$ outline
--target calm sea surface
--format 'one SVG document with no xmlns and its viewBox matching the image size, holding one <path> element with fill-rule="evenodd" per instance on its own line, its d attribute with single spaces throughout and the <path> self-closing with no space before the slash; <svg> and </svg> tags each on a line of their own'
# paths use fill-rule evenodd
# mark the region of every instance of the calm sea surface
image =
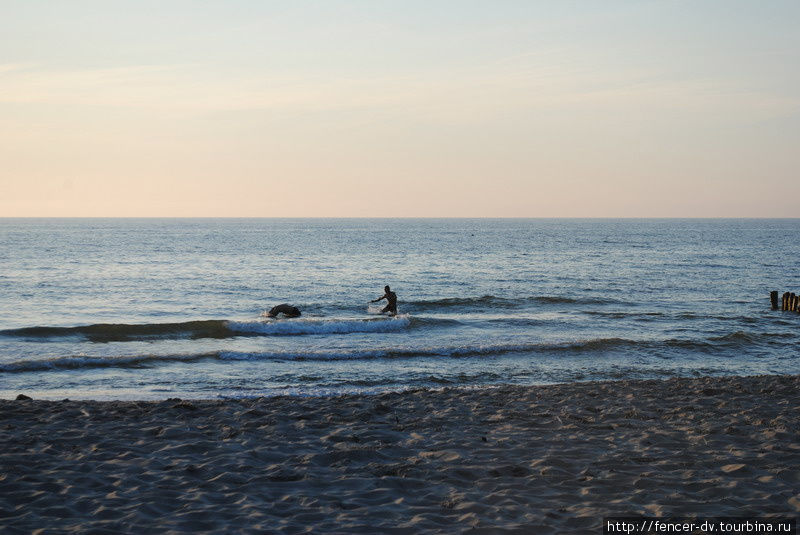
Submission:
<svg viewBox="0 0 800 535">
<path fill-rule="evenodd" d="M 244 397 L 283 394 L 326 394 L 451 385 L 528 384 L 626 378 L 800 373 L 800 315 L 769 310 L 769 290 L 800 292 L 800 220 L 673 220 L 189 219 L 0 219 L 0 398 L 10 398 L 21 392 L 44 398 L 130 399 Z M 381 296 L 386 283 L 399 295 L 399 315 L 393 319 L 378 315 L 368 301 Z M 302 318 L 274 321 L 260 317 L 263 310 L 286 301 L 302 309 Z"/>
</svg>

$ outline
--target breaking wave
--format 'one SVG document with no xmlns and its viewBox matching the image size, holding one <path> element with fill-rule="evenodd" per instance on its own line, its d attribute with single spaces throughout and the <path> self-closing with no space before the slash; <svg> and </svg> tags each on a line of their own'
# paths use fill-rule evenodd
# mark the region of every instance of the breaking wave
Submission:
<svg viewBox="0 0 800 535">
<path fill-rule="evenodd" d="M 174 323 L 140 324 L 99 324 L 71 327 L 38 326 L 0 331 L 0 336 L 8 336 L 32 339 L 43 339 L 70 337 L 82 337 L 93 342 L 132 341 L 154 339 L 187 338 L 230 338 L 238 336 L 269 336 L 323 334 L 338 334 L 400 331 L 408 328 L 413 324 L 435 324 L 438 320 L 425 320 L 403 315 L 391 318 L 347 319 L 342 320 L 305 318 L 299 319 L 264 321 L 243 321 L 209 320 Z"/>
<path fill-rule="evenodd" d="M 300 335 L 323 334 L 338 334 L 397 331 L 406 329 L 412 324 L 409 316 L 397 316 L 389 319 L 320 320 L 301 320 L 262 322 L 227 322 L 227 328 L 236 333 L 254 335 Z"/>
<path fill-rule="evenodd" d="M 174 323 L 138 324 L 98 324 L 70 327 L 39 326 L 14 329 L 0 331 L 0 336 L 10 336 L 34 339 L 42 339 L 80 336 L 94 342 L 121 341 L 154 338 L 225 338 L 232 335 L 224 320 L 205 320 Z"/>
<path fill-rule="evenodd" d="M 16 361 L 0 364 L 0 373 L 13 373 L 113 367 L 128 368 L 144 367 L 175 362 L 190 363 L 203 360 L 228 361 L 259 361 L 280 360 L 317 361 L 414 358 L 437 357 L 488 357 L 511 353 L 588 354 L 600 354 L 611 351 L 665 351 L 680 349 L 704 352 L 718 351 L 720 344 L 728 345 L 734 342 L 745 345 L 753 343 L 753 338 L 737 332 L 728 336 L 708 339 L 683 339 L 637 340 L 622 338 L 609 338 L 556 342 L 535 342 L 414 348 L 410 347 L 344 350 L 314 350 L 247 352 L 241 351 L 218 351 L 194 354 L 114 356 L 91 356 L 81 355 L 42 359 Z M 401 329 L 408 325 L 408 317 L 379 321 L 393 329 Z M 326 329 L 340 329 L 344 332 L 360 332 L 347 329 L 380 323 L 376 320 L 355 326 L 341 325 L 320 327 Z M 313 330 L 280 334 L 304 334 L 321 332 Z M 253 328 L 246 324 L 241 328 Z M 384 326 L 367 328 L 388 328 Z"/>
</svg>

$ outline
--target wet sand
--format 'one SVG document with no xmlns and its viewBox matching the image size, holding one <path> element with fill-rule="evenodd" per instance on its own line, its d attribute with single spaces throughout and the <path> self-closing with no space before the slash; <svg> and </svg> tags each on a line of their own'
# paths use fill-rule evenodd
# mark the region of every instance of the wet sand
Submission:
<svg viewBox="0 0 800 535">
<path fill-rule="evenodd" d="M 798 516 L 800 505 L 800 375 L 585 383 L 535 387 L 421 390 L 370 396 L 150 402 L 0 401 L 0 533 L 4 533 L 279 533 L 602 533 L 601 518 L 612 515 L 689 516 Z"/>
</svg>

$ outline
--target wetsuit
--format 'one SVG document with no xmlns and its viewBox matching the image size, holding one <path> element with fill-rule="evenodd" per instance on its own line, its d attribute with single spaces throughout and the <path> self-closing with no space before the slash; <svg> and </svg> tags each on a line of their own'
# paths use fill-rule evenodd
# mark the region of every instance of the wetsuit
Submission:
<svg viewBox="0 0 800 535">
<path fill-rule="evenodd" d="M 389 291 L 382 297 L 377 300 L 386 299 L 388 304 L 381 310 L 381 313 L 389 312 L 390 314 L 395 315 L 397 314 L 397 297 L 395 292 Z"/>
</svg>

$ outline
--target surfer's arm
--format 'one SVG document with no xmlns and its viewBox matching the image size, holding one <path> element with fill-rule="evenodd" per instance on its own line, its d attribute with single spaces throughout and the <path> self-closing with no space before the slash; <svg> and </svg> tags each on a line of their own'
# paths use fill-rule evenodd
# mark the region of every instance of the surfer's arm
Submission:
<svg viewBox="0 0 800 535">
<path fill-rule="evenodd" d="M 380 301 L 384 299 L 387 299 L 387 295 L 385 295 L 381 297 L 374 300 L 370 301 L 372 303 Z"/>
</svg>

